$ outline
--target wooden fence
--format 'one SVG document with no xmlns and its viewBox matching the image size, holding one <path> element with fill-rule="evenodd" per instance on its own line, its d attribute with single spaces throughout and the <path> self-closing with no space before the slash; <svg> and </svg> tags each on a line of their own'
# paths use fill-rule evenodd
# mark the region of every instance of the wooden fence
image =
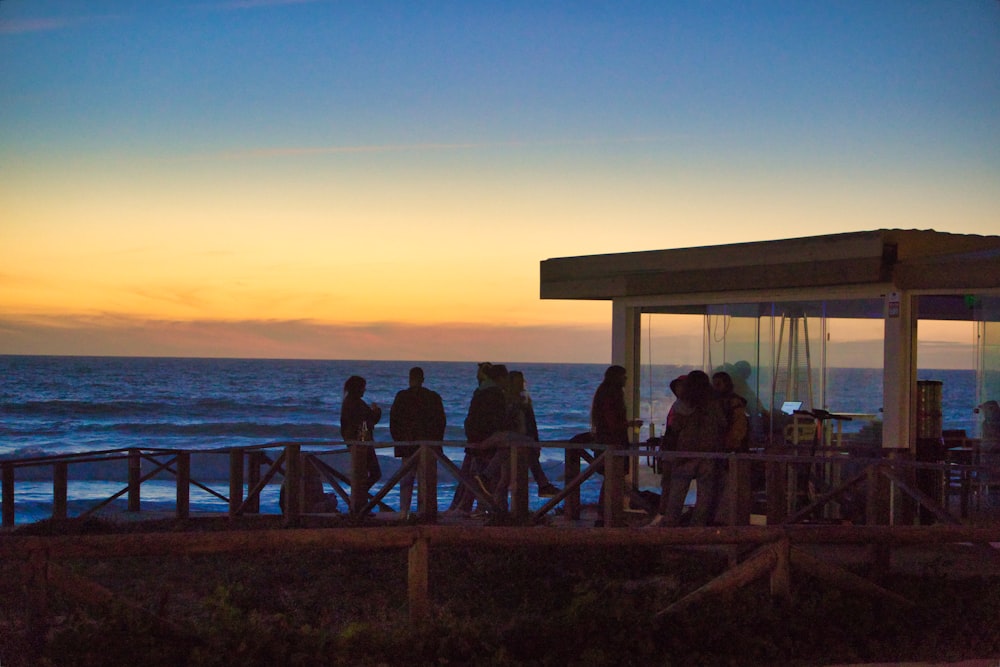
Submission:
<svg viewBox="0 0 1000 667">
<path fill-rule="evenodd" d="M 189 492 L 194 485 L 225 501 L 230 518 L 258 514 L 261 489 L 281 475 L 286 482 L 284 529 L 146 532 L 107 535 L 31 536 L 12 531 L 0 536 L 0 559 L 20 561 L 28 595 L 25 609 L 32 624 L 44 625 L 49 591 L 59 590 L 88 602 L 118 601 L 147 614 L 143 609 L 60 566 L 59 560 L 310 549 L 407 549 L 407 573 L 410 621 L 423 624 L 433 614 L 428 572 L 434 546 L 476 545 L 493 547 L 572 546 L 604 547 L 637 546 L 728 545 L 729 569 L 660 612 L 669 615 L 710 596 L 768 576 L 773 597 L 789 596 L 793 570 L 803 571 L 845 588 L 905 605 L 910 602 L 879 586 L 878 577 L 868 579 L 817 558 L 800 547 L 810 544 L 866 545 L 868 563 L 875 574 L 888 571 L 891 547 L 902 545 L 941 545 L 968 541 L 989 558 L 999 558 L 1000 522 L 972 526 L 948 508 L 952 482 L 985 473 L 981 467 L 918 463 L 892 451 L 876 458 L 822 451 L 805 457 L 788 450 L 778 453 L 728 454 L 664 453 L 664 461 L 702 457 L 726 462 L 728 480 L 721 510 L 728 526 L 645 530 L 627 525 L 636 514 L 626 511 L 633 487 L 625 472 L 630 457 L 657 455 L 648 449 L 615 450 L 589 445 L 590 452 L 573 443 L 544 444 L 565 450 L 564 490 L 532 511 L 528 503 L 528 450 L 513 444 L 510 449 L 511 483 L 508 498 L 493 498 L 446 456 L 442 447 L 452 443 L 421 442 L 413 455 L 373 493 L 366 488 L 366 443 L 341 443 L 323 448 L 314 444 L 284 443 L 214 452 L 228 457 L 229 494 L 224 494 L 191 477 L 191 451 L 145 450 L 108 451 L 83 455 L 2 462 L 3 525 L 13 526 L 17 467 L 52 466 L 53 518 L 67 518 L 68 466 L 90 461 L 126 461 L 127 485 L 80 515 L 86 517 L 124 495 L 130 512 L 140 512 L 142 483 L 161 473 L 176 478 L 176 517 L 190 519 Z M 486 508 L 505 517 L 504 526 L 438 525 L 438 468 L 444 468 Z M 300 484 L 304 465 L 313 465 L 347 504 L 346 522 L 331 528 L 300 528 L 306 514 Z M 387 509 L 385 495 L 411 470 L 417 478 L 419 525 L 367 522 L 366 515 L 375 508 Z M 581 516 L 580 486 L 596 474 L 604 475 L 604 529 L 573 530 Z M 841 504 L 862 494 L 864 514 L 844 526 Z M 340 472 L 319 458 L 332 453 L 349 455 L 349 473 Z M 940 483 L 930 490 L 919 482 L 922 471 L 940 476 Z M 766 525 L 750 525 L 753 509 L 763 503 Z M 917 525 L 923 507 L 934 525 Z M 562 524 L 551 515 L 560 507 Z M 958 483 L 959 494 L 969 489 Z"/>
<path fill-rule="evenodd" d="M 693 527 L 662 530 L 615 528 L 600 530 L 569 530 L 557 528 L 437 526 L 416 526 L 171 532 L 62 536 L 6 536 L 0 540 L 0 559 L 21 561 L 29 595 L 27 612 L 31 618 L 45 618 L 48 591 L 55 589 L 98 603 L 116 599 L 111 592 L 60 567 L 57 561 L 69 559 L 173 556 L 199 554 L 249 553 L 281 550 L 287 552 L 305 549 L 406 549 L 409 612 L 412 623 L 424 623 L 432 613 L 428 571 L 433 546 L 488 545 L 497 548 L 551 546 L 603 548 L 642 545 L 670 547 L 689 545 L 737 545 L 758 547 L 754 553 L 713 580 L 661 611 L 667 615 L 710 596 L 739 587 L 766 575 L 770 577 L 772 596 L 785 599 L 790 593 L 793 567 L 849 590 L 883 597 L 904 605 L 910 602 L 872 581 L 815 558 L 797 547 L 813 544 L 867 545 L 870 549 L 888 552 L 895 545 L 939 545 L 968 542 L 986 545 L 1000 541 L 1000 526 L 980 527 L 941 525 L 926 527 L 854 526 L 781 526 Z"/>
<path fill-rule="evenodd" d="M 581 485 L 598 473 L 604 477 L 604 522 L 606 527 L 620 527 L 628 523 L 628 509 L 644 509 L 626 472 L 631 457 L 658 457 L 667 463 L 676 459 L 711 458 L 728 469 L 721 513 L 728 525 L 748 525 L 752 514 L 763 515 L 767 525 L 839 520 L 870 525 L 907 525 L 922 517 L 925 523 L 961 524 L 971 505 L 969 498 L 977 489 L 970 480 L 998 478 L 997 471 L 982 466 L 916 462 L 896 450 L 853 452 L 786 447 L 775 453 L 728 454 L 657 452 L 641 447 L 623 450 L 573 443 L 540 443 L 564 451 L 564 489 L 532 510 L 529 504 L 528 447 L 509 442 L 510 492 L 499 498 L 485 492 L 473 477 L 448 458 L 443 447 L 467 447 L 466 443 L 416 442 L 418 450 L 377 488 L 367 488 L 367 448 L 392 446 L 375 443 L 315 443 L 283 442 L 259 446 L 213 450 L 130 449 L 2 461 L 2 526 L 10 529 L 16 524 L 16 470 L 51 466 L 53 520 L 68 518 L 69 466 L 87 463 L 126 461 L 127 480 L 120 490 L 85 510 L 78 517 L 89 517 L 125 495 L 129 512 L 141 512 L 141 485 L 160 474 L 176 479 L 175 517 L 191 517 L 190 492 L 194 486 L 216 497 L 233 517 L 259 514 L 261 490 L 281 477 L 284 481 L 284 521 L 293 526 L 309 510 L 303 492 L 304 466 L 311 466 L 344 502 L 349 518 L 360 521 L 374 510 L 396 511 L 385 503 L 386 496 L 407 473 L 415 473 L 417 490 L 417 521 L 434 524 L 439 516 L 439 468 L 446 471 L 479 502 L 480 506 L 510 525 L 535 525 L 552 518 L 558 507 L 561 518 L 575 521 L 581 519 Z M 228 496 L 192 476 L 191 455 L 228 457 Z M 323 460 L 330 455 L 348 455 L 349 470 L 343 473 Z M 845 499 L 864 508 L 862 516 L 844 516 Z M 949 507 L 952 494 L 960 496 L 958 514 Z M 938 480 L 930 490 L 920 476 Z"/>
</svg>

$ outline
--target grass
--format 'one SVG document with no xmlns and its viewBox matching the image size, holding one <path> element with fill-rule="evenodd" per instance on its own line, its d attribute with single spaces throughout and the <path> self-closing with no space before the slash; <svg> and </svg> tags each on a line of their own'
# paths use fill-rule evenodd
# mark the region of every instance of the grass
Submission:
<svg viewBox="0 0 1000 667">
<path fill-rule="evenodd" d="M 658 618 L 656 613 L 725 569 L 725 559 L 710 552 L 640 548 L 431 548 L 430 584 L 434 618 L 421 628 L 408 623 L 405 552 L 307 551 L 164 558 L 89 559 L 64 563 L 72 572 L 104 586 L 135 605 L 83 604 L 57 591 L 51 591 L 46 623 L 30 628 L 24 612 L 26 591 L 18 563 L 0 563 L 0 665 L 30 665 L 299 665 L 817 665 L 845 662 L 964 659 L 1000 656 L 1000 577 L 952 578 L 932 567 L 921 576 L 894 574 L 885 586 L 918 603 L 913 610 L 840 590 L 802 575 L 793 576 L 794 596 L 789 605 L 772 602 L 766 578 L 728 596 L 711 599 L 675 617 Z M 106 529 L 95 523 L 86 532 Z"/>
</svg>

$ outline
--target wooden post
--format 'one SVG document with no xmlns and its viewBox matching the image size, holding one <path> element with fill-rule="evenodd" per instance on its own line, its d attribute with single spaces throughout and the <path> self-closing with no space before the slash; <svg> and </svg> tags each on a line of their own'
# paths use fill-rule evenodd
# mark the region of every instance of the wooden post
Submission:
<svg viewBox="0 0 1000 667">
<path fill-rule="evenodd" d="M 428 561 L 429 557 L 429 540 L 425 538 L 417 538 L 409 548 L 408 557 L 408 602 L 410 622 L 414 625 L 424 624 L 430 617 Z"/>
<path fill-rule="evenodd" d="M 363 507 L 367 504 L 368 496 L 367 480 L 368 474 L 368 465 L 367 452 L 364 445 L 349 445 L 351 465 L 351 472 L 350 513 L 355 516 L 359 515 Z"/>
<path fill-rule="evenodd" d="M 870 526 L 889 525 L 891 490 L 891 486 L 888 479 L 881 472 L 881 464 L 873 464 L 868 468 L 867 475 L 866 523 Z M 877 543 L 869 546 L 869 557 L 876 579 L 880 579 L 888 572 L 891 558 L 890 547 L 886 544 Z"/>
<path fill-rule="evenodd" d="M 422 520 L 432 522 L 436 519 L 438 511 L 437 498 L 437 461 L 432 446 L 426 445 L 421 445 L 416 455 L 420 457 L 418 463 L 417 472 L 418 514 Z"/>
<path fill-rule="evenodd" d="M 770 575 L 770 590 L 772 598 L 781 602 L 788 602 L 791 597 L 791 575 L 790 542 L 786 537 L 771 546 L 775 551 L 776 559 Z"/>
<path fill-rule="evenodd" d="M 262 465 L 262 452 L 257 450 L 253 450 L 248 453 L 247 463 L 248 467 L 247 476 L 247 485 L 249 489 L 253 489 L 257 487 L 261 478 L 260 470 Z M 260 510 L 260 497 L 258 493 L 247 499 L 245 506 L 244 511 L 248 513 L 259 514 Z"/>
<path fill-rule="evenodd" d="M 721 503 L 723 515 L 720 519 L 725 525 L 740 526 L 749 525 L 752 500 L 751 477 L 751 461 L 729 456 L 724 489 L 724 495 Z M 740 545 L 729 545 L 726 550 L 730 568 L 739 562 L 741 551 Z"/>
<path fill-rule="evenodd" d="M 302 471 L 301 446 L 297 444 L 290 444 L 285 446 L 284 512 L 286 525 L 293 526 L 297 524 L 302 511 Z"/>
<path fill-rule="evenodd" d="M 68 515 L 67 509 L 68 463 L 65 461 L 59 461 L 53 464 L 53 511 L 52 518 L 58 520 L 66 519 Z"/>
<path fill-rule="evenodd" d="M 141 502 L 140 497 L 141 473 L 141 455 L 139 449 L 133 448 L 128 451 L 128 511 L 132 512 L 136 512 L 140 511 Z"/>
<path fill-rule="evenodd" d="M 605 458 L 604 473 L 605 504 L 604 513 L 605 526 L 612 527 L 619 527 L 624 525 L 624 457 L 615 455 L 617 450 L 609 449 Z"/>
<path fill-rule="evenodd" d="M 743 563 L 727 570 L 722 574 L 674 603 L 656 614 L 657 619 L 677 613 L 711 595 L 722 593 L 728 593 L 745 585 L 772 571 L 775 566 L 777 554 L 772 544 L 759 549 Z"/>
<path fill-rule="evenodd" d="M 751 461 L 730 456 L 728 467 L 725 491 L 726 513 L 725 522 L 729 525 L 749 525 L 752 500 L 751 475 Z"/>
<path fill-rule="evenodd" d="M 578 477 L 581 471 L 581 457 L 580 450 L 575 448 L 566 448 L 565 453 L 564 476 L 564 484 L 568 485 L 570 481 Z M 573 520 L 580 520 L 581 506 L 580 489 L 575 487 L 567 496 L 564 501 L 564 505 L 566 516 Z"/>
<path fill-rule="evenodd" d="M 176 458 L 176 465 L 177 469 L 176 480 L 176 514 L 177 518 L 184 519 L 188 518 L 190 513 L 190 476 L 191 454 L 188 450 L 178 451 Z"/>
<path fill-rule="evenodd" d="M 528 489 L 528 451 L 523 447 L 514 444 L 510 445 L 510 478 L 511 512 L 514 521 L 520 524 L 526 524 L 529 514 Z"/>
<path fill-rule="evenodd" d="M 229 472 L 229 514 L 231 517 L 236 516 L 243 502 L 244 480 L 244 452 L 242 448 L 236 448 L 230 451 Z"/>
<path fill-rule="evenodd" d="M 15 525 L 15 472 L 13 464 L 6 462 L 2 464 L 2 527 L 9 528 Z"/>
<path fill-rule="evenodd" d="M 788 516 L 787 509 L 787 464 L 782 461 L 769 461 L 765 463 L 767 525 L 781 525 Z"/>
</svg>

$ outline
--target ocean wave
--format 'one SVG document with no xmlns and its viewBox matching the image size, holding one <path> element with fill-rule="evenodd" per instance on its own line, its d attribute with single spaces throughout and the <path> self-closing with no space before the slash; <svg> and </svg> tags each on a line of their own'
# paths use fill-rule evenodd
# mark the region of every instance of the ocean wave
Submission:
<svg viewBox="0 0 1000 667">
<path fill-rule="evenodd" d="M 240 405 L 237 401 L 225 398 L 203 398 L 195 401 L 194 405 L 199 408 L 216 409 L 230 409 L 239 407 Z"/>
<path fill-rule="evenodd" d="M 160 401 L 141 401 L 127 400 L 105 401 L 53 400 L 35 400 L 20 402 L 0 403 L 0 415 L 20 418 L 53 420 L 86 418 L 91 419 L 111 419 L 123 417 L 178 415 L 255 415 L 263 413 L 289 415 L 300 415 L 333 414 L 332 410 L 317 409 L 317 405 L 311 402 L 307 405 L 290 401 L 271 401 L 248 403 L 226 398 L 202 398 L 194 400 Z"/>
<path fill-rule="evenodd" d="M 72 400 L 46 400 L 42 401 L 27 401 L 19 403 L 9 403 L 0 405 L 0 414 L 5 414 L 21 416 L 42 416 L 50 418 L 70 418 L 80 416 L 106 416 L 162 413 L 166 407 L 163 403 L 157 402 L 127 401 L 97 402 Z"/>
<path fill-rule="evenodd" d="M 158 422 L 153 423 L 130 422 L 110 424 L 92 424 L 81 427 L 78 431 L 87 432 L 109 432 L 128 435 L 143 435 L 195 437 L 199 436 L 283 439 L 297 439 L 312 438 L 335 439 L 339 438 L 340 432 L 338 428 L 329 424 L 315 423 L 279 423 L 275 424 L 246 422 L 224 422 L 190 423 Z"/>
</svg>

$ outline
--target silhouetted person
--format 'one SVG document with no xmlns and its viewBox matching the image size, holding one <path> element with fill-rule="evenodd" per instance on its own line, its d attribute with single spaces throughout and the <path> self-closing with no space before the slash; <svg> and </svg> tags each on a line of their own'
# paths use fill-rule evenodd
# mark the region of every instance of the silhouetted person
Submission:
<svg viewBox="0 0 1000 667">
<path fill-rule="evenodd" d="M 612 365 L 606 369 L 603 380 L 595 392 L 591 408 L 591 425 L 595 443 L 610 445 L 610 449 L 627 449 L 629 445 L 629 429 L 636 424 L 642 424 L 641 420 L 629 421 L 624 394 L 628 371 L 620 365 Z M 604 494 L 605 490 L 602 482 L 598 503 L 598 516 L 603 517 Z M 603 467 L 599 467 L 599 472 L 603 472 Z M 595 457 L 600 454 L 595 450 Z"/>
<path fill-rule="evenodd" d="M 421 367 L 412 367 L 409 372 L 409 387 L 396 394 L 390 410 L 390 432 L 394 441 L 401 442 L 428 441 L 443 441 L 446 427 L 446 417 L 441 397 L 438 393 L 423 387 L 424 373 Z M 412 471 L 404 475 L 399 484 L 400 512 L 405 516 L 409 513 L 415 476 Z M 419 450 L 417 445 L 394 446 L 394 455 L 405 461 Z"/>
<path fill-rule="evenodd" d="M 678 415 L 689 411 L 684 402 L 684 388 L 687 376 L 683 374 L 673 379 L 668 385 L 675 398 L 675 400 L 669 409 L 660 446 L 661 451 L 677 451 L 677 429 Z M 673 463 L 673 459 L 662 458 L 660 463 L 661 481 L 661 493 L 656 515 L 646 526 L 653 527 L 660 525 L 663 521 L 666 512 L 671 482 L 671 471 Z"/>
<path fill-rule="evenodd" d="M 348 378 L 344 385 L 344 396 L 341 408 L 340 421 L 342 439 L 346 441 L 358 441 L 369 442 L 374 441 L 373 433 L 375 424 L 381 419 L 381 409 L 375 402 L 370 405 L 363 400 L 363 396 L 366 390 L 366 381 L 363 377 L 355 375 Z M 381 470 L 374 447 L 366 447 L 368 475 L 366 481 L 366 492 L 381 478 Z"/>
<path fill-rule="evenodd" d="M 495 433 L 503 429 L 506 407 L 506 400 L 503 385 L 507 377 L 506 366 L 482 363 L 477 373 L 479 384 L 472 397 L 464 425 L 467 442 L 473 445 L 481 443 Z M 495 452 L 495 448 L 466 447 L 462 470 L 463 474 L 470 478 L 482 475 Z M 450 509 L 465 512 L 471 511 L 475 497 L 473 493 L 460 484 L 456 490 Z M 488 480 L 487 485 L 492 486 L 496 480 Z"/>
<path fill-rule="evenodd" d="M 506 505 L 506 498 L 510 482 L 510 446 L 539 441 L 537 423 L 533 407 L 522 372 L 514 370 L 509 372 L 506 387 L 507 408 L 502 431 L 494 434 L 489 440 L 499 440 L 498 444 L 506 445 L 498 448 L 486 468 L 477 478 L 483 490 L 494 496 L 501 505 Z M 554 497 L 560 490 L 549 481 L 540 462 L 540 447 L 535 447 L 523 448 L 528 457 L 528 467 L 537 484 L 539 497 Z M 489 487 L 489 480 L 495 480 L 495 486 Z"/>
<path fill-rule="evenodd" d="M 689 373 L 684 385 L 684 401 L 680 403 L 676 417 L 678 451 L 703 452 L 722 452 L 725 446 L 726 418 L 721 404 L 706 373 L 697 370 Z M 718 467 L 715 459 L 692 458 L 688 459 L 675 459 L 671 469 L 669 491 L 664 522 L 669 526 L 675 526 L 679 524 L 686 496 L 692 480 L 697 480 L 697 497 L 691 524 L 705 526 L 710 522 L 717 488 Z"/>
<path fill-rule="evenodd" d="M 508 418 L 516 431 L 538 442 L 539 436 L 537 422 L 532 402 L 523 373 L 519 371 L 511 371 L 509 375 L 510 397 L 510 406 L 508 412 Z M 529 456 L 529 469 L 537 485 L 539 498 L 553 497 L 558 494 L 560 490 L 550 482 L 540 462 L 541 447 L 533 447 L 528 450 Z"/>
</svg>

